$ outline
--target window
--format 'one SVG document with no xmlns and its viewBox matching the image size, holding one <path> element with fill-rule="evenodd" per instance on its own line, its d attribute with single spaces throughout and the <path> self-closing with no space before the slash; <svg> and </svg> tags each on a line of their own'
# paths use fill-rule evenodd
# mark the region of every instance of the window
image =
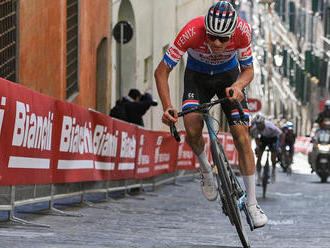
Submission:
<svg viewBox="0 0 330 248">
<path fill-rule="evenodd" d="M 319 12 L 322 4 L 323 0 L 312 0 L 312 11 L 315 12 Z"/>
<path fill-rule="evenodd" d="M 324 34 L 326 38 L 330 38 L 330 7 L 327 7 L 325 11 L 325 34 Z"/>
<path fill-rule="evenodd" d="M 150 56 L 145 59 L 144 60 L 144 83 L 149 84 L 150 84 L 152 80 L 151 81 L 152 75 L 152 56 Z"/>
<path fill-rule="evenodd" d="M 301 9 L 301 12 L 300 21 L 301 19 L 300 23 L 301 21 L 300 26 L 300 30 L 302 31 L 300 31 L 302 39 L 303 38 L 305 38 L 306 28 L 306 11 L 305 9 Z"/>
<path fill-rule="evenodd" d="M 17 30 L 17 15 L 16 17 L 17 1 L 15 0 L 5 0 L 0 2 L 0 77 L 4 78 L 13 82 L 17 82 L 16 67 L 16 62 L 17 58 L 16 57 L 17 53 L 16 49 L 17 43 L 17 38 L 16 34 Z"/>
<path fill-rule="evenodd" d="M 66 42 L 66 60 L 67 58 L 66 65 L 66 97 L 69 98 L 75 93 L 79 90 L 78 79 L 78 0 L 67 0 L 67 11 L 66 22 L 67 26 L 66 35 L 67 33 Z"/>
<path fill-rule="evenodd" d="M 312 14 L 308 14 L 308 42 L 311 42 L 312 44 L 313 29 L 313 16 Z"/>
<path fill-rule="evenodd" d="M 296 28 L 295 21 L 296 17 L 295 8 L 295 4 L 294 2 L 290 2 L 289 5 L 289 30 L 294 33 L 295 31 L 295 26 Z"/>
<path fill-rule="evenodd" d="M 285 22 L 286 22 L 286 0 L 282 0 L 282 6 L 281 10 L 282 16 L 282 21 Z"/>
</svg>

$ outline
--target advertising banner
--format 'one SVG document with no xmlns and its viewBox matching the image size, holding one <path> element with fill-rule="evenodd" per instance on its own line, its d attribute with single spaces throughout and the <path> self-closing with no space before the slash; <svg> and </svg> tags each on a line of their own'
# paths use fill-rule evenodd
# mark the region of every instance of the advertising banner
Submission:
<svg viewBox="0 0 330 248">
<path fill-rule="evenodd" d="M 169 132 L 161 132 L 153 131 L 152 133 L 156 138 L 155 143 L 153 143 L 155 152 L 154 153 L 153 162 L 154 166 L 154 170 L 153 175 L 154 176 L 165 173 L 173 172 L 175 169 L 177 161 L 178 144 L 174 138 L 173 138 Z"/>
<path fill-rule="evenodd" d="M 297 137 L 296 138 L 295 144 L 294 146 L 295 152 L 300 152 L 305 154 L 309 154 L 307 153 L 312 150 L 313 144 L 311 142 L 311 138 L 309 137 L 305 137 L 299 136 Z"/>
<path fill-rule="evenodd" d="M 178 146 L 177 166 L 177 169 L 180 170 L 192 170 L 196 169 L 195 164 L 195 156 L 193 153 L 193 152 L 189 146 L 185 141 L 186 133 L 182 131 L 178 133 L 180 134 L 179 135 L 181 139 L 181 140 Z"/>
<path fill-rule="evenodd" d="M 33 182 L 42 183 L 48 183 L 51 179 L 52 175 L 51 170 L 51 157 L 53 153 L 52 149 L 54 141 L 53 129 L 55 124 L 55 110 L 54 99 L 32 91 L 18 85 L 5 80 L 0 79 L 1 85 L 1 93 L 0 97 L 1 101 L 0 110 L 0 147 L 1 151 L 0 168 L 0 185 L 29 184 Z"/>
<path fill-rule="evenodd" d="M 137 131 L 137 148 L 136 159 L 135 178 L 138 179 L 152 177 L 154 173 L 154 165 L 155 151 L 155 147 L 157 136 L 154 132 L 140 128 Z"/>
<path fill-rule="evenodd" d="M 1 152 L 0 185 L 19 185 L 78 182 L 83 181 L 116 180 L 122 179 L 145 178 L 180 170 L 192 170 L 199 166 L 192 151 L 185 141 L 186 132 L 180 132 L 181 142 L 176 142 L 169 132 L 147 130 L 80 106 L 53 98 L 0 78 L 1 85 L 0 94 L 0 146 Z M 219 137 L 223 144 L 228 156 L 230 163 L 237 164 L 237 156 L 231 135 L 222 132 Z M 205 148 L 211 162 L 210 144 L 208 134 L 204 132 Z"/>
</svg>

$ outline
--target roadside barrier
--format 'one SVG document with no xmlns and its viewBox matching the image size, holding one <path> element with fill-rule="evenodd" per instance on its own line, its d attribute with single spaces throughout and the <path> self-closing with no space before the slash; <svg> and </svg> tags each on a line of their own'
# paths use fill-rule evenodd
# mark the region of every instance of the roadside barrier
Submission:
<svg viewBox="0 0 330 248">
<path fill-rule="evenodd" d="M 85 194 L 96 193 L 104 193 L 106 199 L 109 192 L 121 190 L 126 191 L 132 188 L 155 187 L 166 182 L 175 182 L 178 177 L 192 176 L 195 171 L 199 166 L 189 146 L 184 142 L 185 132 L 180 132 L 182 142 L 178 143 L 170 136 L 169 132 L 147 130 L 71 103 L 53 98 L 0 78 L 1 86 L 0 93 L 0 146 L 1 150 L 0 183 L 0 210 L 9 212 L 9 220 L 25 224 L 44 225 L 36 223 L 30 223 L 15 217 L 14 213 L 15 207 L 41 202 L 49 202 L 48 213 L 67 216 L 73 216 L 54 208 L 54 200 L 76 196 L 81 197 L 81 202 L 86 203 Z M 234 147 L 232 136 L 227 133 L 219 133 L 218 135 L 224 146 L 232 165 L 238 165 L 237 153 Z M 206 148 L 210 157 L 208 137 L 205 133 Z"/>
<path fill-rule="evenodd" d="M 309 137 L 298 136 L 296 139 L 294 147 L 295 148 L 295 152 L 300 152 L 305 154 L 309 154 L 307 153 L 312 150 L 313 144 L 311 142 L 311 138 Z"/>
</svg>

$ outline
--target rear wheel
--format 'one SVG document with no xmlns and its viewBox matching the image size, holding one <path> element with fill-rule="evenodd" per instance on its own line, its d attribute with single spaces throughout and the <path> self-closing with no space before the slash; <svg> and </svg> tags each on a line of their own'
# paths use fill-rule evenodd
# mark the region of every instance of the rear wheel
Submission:
<svg viewBox="0 0 330 248">
<path fill-rule="evenodd" d="M 328 176 L 326 175 L 322 175 L 321 177 L 321 181 L 322 183 L 326 183 L 327 181 Z"/>
<path fill-rule="evenodd" d="M 219 193 L 223 196 L 222 202 L 226 204 L 225 208 L 232 225 L 234 225 L 242 244 L 244 248 L 250 247 L 247 235 L 244 227 L 240 210 L 237 203 L 238 197 L 233 188 L 233 181 L 231 180 L 229 172 L 227 166 L 224 152 L 221 145 L 217 142 L 212 142 L 211 147 L 212 155 L 213 159 L 218 171 L 217 177 Z"/>
<path fill-rule="evenodd" d="M 266 198 L 267 184 L 268 184 L 269 176 L 269 164 L 268 160 L 267 160 L 265 165 L 263 169 L 262 188 L 263 186 L 263 198 Z"/>
</svg>

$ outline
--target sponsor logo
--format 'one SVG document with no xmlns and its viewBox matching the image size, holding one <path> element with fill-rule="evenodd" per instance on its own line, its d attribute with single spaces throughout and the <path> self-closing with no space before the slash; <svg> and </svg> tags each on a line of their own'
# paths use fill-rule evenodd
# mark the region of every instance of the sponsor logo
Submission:
<svg viewBox="0 0 330 248">
<path fill-rule="evenodd" d="M 192 37 L 196 34 L 195 29 L 195 27 L 191 27 L 188 29 L 178 37 L 177 41 L 177 45 L 180 47 L 184 47 L 182 46 Z"/>
<path fill-rule="evenodd" d="M 163 137 L 161 136 L 160 135 L 157 139 L 157 144 L 156 144 L 157 146 L 155 150 L 155 154 L 154 161 L 156 163 L 162 163 L 169 162 L 170 160 L 170 154 L 168 153 L 160 153 L 160 147 L 162 143 Z"/>
<path fill-rule="evenodd" d="M 96 125 L 93 133 L 91 126 L 91 122 L 85 122 L 82 124 L 77 123 L 76 118 L 68 116 L 63 116 L 60 144 L 60 152 L 67 152 L 84 154 L 87 153 L 109 157 L 115 157 L 116 155 L 118 140 L 118 131 L 113 135 L 107 131 L 107 127 L 102 125 Z"/>
<path fill-rule="evenodd" d="M 143 155 L 144 136 L 145 135 L 141 135 L 140 138 L 140 147 L 138 151 L 138 159 L 137 164 L 140 165 L 148 165 L 150 162 L 150 156 L 146 154 L 147 155 Z M 148 170 L 147 173 L 149 170 L 148 168 Z"/>
<path fill-rule="evenodd" d="M 131 139 L 130 137 L 129 137 L 127 132 L 122 132 L 121 147 L 120 157 L 125 158 L 135 158 L 136 146 L 136 142 L 135 135 L 132 135 Z"/>
<path fill-rule="evenodd" d="M 249 42 L 251 39 L 251 37 L 250 28 L 248 24 L 241 21 L 241 22 L 238 23 L 237 28 L 239 28 L 240 29 L 243 36 L 245 35 L 248 39 Z"/>
<path fill-rule="evenodd" d="M 181 56 L 178 50 L 173 47 L 170 47 L 168 50 L 168 55 L 174 60 L 180 60 Z"/>
<path fill-rule="evenodd" d="M 29 149 L 33 149 L 46 150 L 50 151 L 51 149 L 53 118 L 54 114 L 52 112 L 48 112 L 48 115 L 38 115 L 30 110 L 30 105 L 19 101 L 16 101 L 16 113 L 13 136 L 12 145 L 17 146 L 25 147 Z M 3 117 L 3 111 L 1 114 Z"/>
<path fill-rule="evenodd" d="M 247 50 L 242 52 L 241 56 L 244 57 L 249 57 L 253 54 L 252 53 L 251 47 L 248 47 Z"/>
</svg>

